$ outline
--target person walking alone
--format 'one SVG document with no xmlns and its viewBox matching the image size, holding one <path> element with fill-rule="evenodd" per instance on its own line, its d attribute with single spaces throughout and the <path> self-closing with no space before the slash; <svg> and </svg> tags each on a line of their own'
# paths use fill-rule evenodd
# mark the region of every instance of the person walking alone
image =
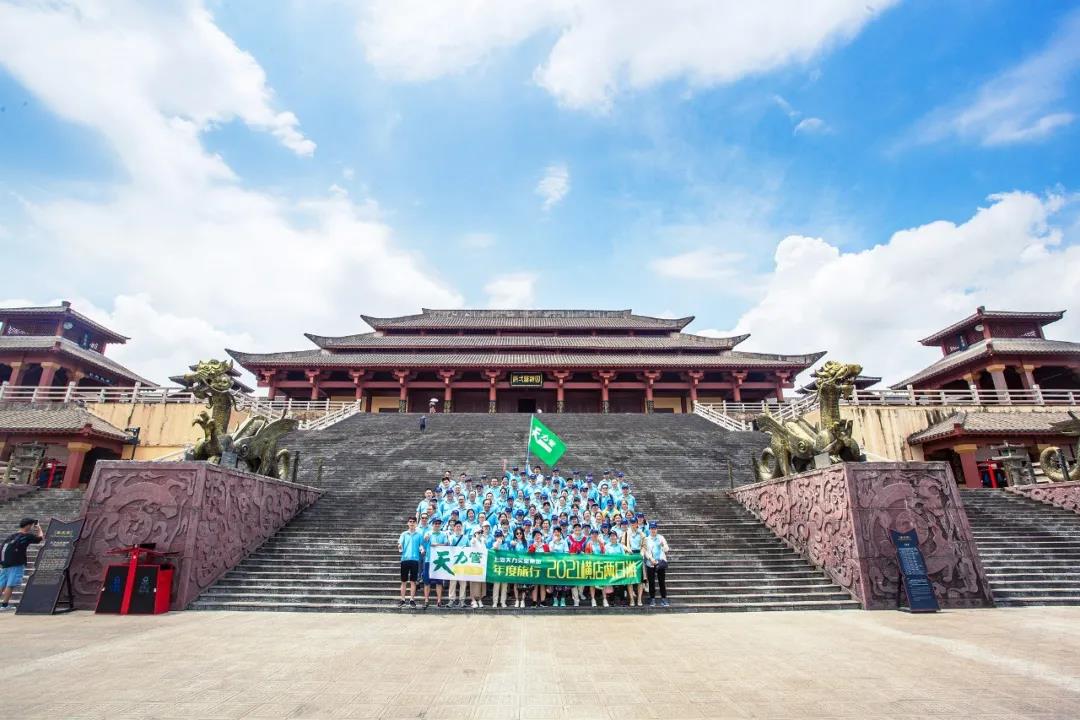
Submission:
<svg viewBox="0 0 1080 720">
<path fill-rule="evenodd" d="M 669 547 L 665 537 L 658 532 L 658 523 L 654 521 L 649 523 L 649 534 L 644 543 L 644 552 L 650 599 L 649 604 L 650 608 L 656 606 L 656 585 L 659 584 L 660 596 L 660 606 L 669 607 L 666 588 L 666 570 L 668 566 Z"/>
<path fill-rule="evenodd" d="M 19 530 L 6 538 L 0 548 L 0 611 L 10 610 L 9 602 L 14 589 L 20 586 L 26 569 L 27 561 L 27 550 L 30 544 L 40 543 L 43 538 L 43 532 L 37 520 L 32 518 L 23 518 L 19 524 Z"/>
</svg>

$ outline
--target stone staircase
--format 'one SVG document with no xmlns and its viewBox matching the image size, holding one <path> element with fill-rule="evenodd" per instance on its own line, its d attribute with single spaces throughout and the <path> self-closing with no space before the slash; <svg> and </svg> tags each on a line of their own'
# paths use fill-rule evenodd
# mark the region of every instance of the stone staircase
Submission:
<svg viewBox="0 0 1080 720">
<path fill-rule="evenodd" d="M 1069 511 L 1014 495 L 1004 490 L 977 489 L 963 491 L 961 496 L 997 606 L 1064 605 L 1080 605 L 1080 516 Z"/>
<path fill-rule="evenodd" d="M 398 572 L 397 536 L 425 490 L 436 482 L 444 471 L 501 474 L 505 466 L 523 466 L 528 415 L 433 415 L 422 433 L 417 415 L 358 414 L 320 431 L 295 433 L 283 442 L 301 453 L 299 481 L 323 487 L 327 493 L 195 601 L 194 608 L 335 611 L 383 610 L 396 607 Z M 763 610 L 858 607 L 848 595 L 786 547 L 723 491 L 730 485 L 753 481 L 749 458 L 768 442 L 764 434 L 726 431 L 693 415 L 563 415 L 543 415 L 544 422 L 567 442 L 568 450 L 560 465 L 563 471 L 621 469 L 632 479 L 641 510 L 659 520 L 673 550 L 668 590 L 675 610 Z"/>
<path fill-rule="evenodd" d="M 37 518 L 46 531 L 51 519 L 71 520 L 78 517 L 85 491 L 79 489 L 71 490 L 49 489 L 40 490 L 0 503 L 0 541 L 18 530 L 18 522 L 25 517 Z M 42 544 L 30 545 L 27 555 L 28 559 L 28 569 L 23 582 L 33 572 L 34 560 Z M 13 592 L 13 605 L 21 598 L 22 586 Z"/>
</svg>

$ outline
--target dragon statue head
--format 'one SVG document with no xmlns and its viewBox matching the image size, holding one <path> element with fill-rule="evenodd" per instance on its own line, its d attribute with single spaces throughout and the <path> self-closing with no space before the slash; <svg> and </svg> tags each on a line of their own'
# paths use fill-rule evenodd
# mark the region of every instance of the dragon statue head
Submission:
<svg viewBox="0 0 1080 720">
<path fill-rule="evenodd" d="M 854 380 L 863 370 L 861 365 L 853 363 L 842 363 L 830 360 L 820 367 L 813 375 L 817 380 L 819 396 L 825 385 L 833 386 L 838 389 L 843 397 L 850 398 L 854 385 Z"/>
<path fill-rule="evenodd" d="M 203 399 L 229 392 L 233 386 L 234 382 L 231 374 L 233 370 L 233 363 L 216 360 L 204 360 L 197 363 L 193 371 L 183 375 L 183 382 L 196 397 Z"/>
</svg>

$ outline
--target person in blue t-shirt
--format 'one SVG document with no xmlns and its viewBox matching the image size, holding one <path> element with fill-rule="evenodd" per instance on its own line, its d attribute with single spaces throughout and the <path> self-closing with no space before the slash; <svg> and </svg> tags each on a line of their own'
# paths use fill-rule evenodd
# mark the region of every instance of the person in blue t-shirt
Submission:
<svg viewBox="0 0 1080 720">
<path fill-rule="evenodd" d="M 410 607 L 416 608 L 415 593 L 417 581 L 419 577 L 420 563 L 423 551 L 423 535 L 417 530 L 415 517 L 408 517 L 407 522 L 407 530 L 401 533 L 398 540 L 398 549 L 401 554 L 401 564 L 400 577 L 401 581 L 400 598 L 400 607 L 405 608 L 407 601 Z M 406 586 L 409 586 L 409 597 L 406 601 Z"/>
<path fill-rule="evenodd" d="M 431 530 L 425 534 L 421 575 L 424 586 L 424 608 L 428 607 L 430 600 L 430 590 L 433 586 L 436 591 L 436 608 L 442 608 L 443 589 L 446 583 L 442 580 L 432 579 L 429 572 L 429 560 L 432 546 L 447 545 L 449 538 L 448 534 L 442 531 L 442 519 L 436 516 L 431 522 Z"/>
</svg>

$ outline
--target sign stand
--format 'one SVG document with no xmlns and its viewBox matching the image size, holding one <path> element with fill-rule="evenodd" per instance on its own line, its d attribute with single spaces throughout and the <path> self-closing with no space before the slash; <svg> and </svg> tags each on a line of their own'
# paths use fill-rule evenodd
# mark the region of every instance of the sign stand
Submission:
<svg viewBox="0 0 1080 720">
<path fill-rule="evenodd" d="M 69 569 L 76 543 L 80 536 L 85 520 L 81 518 L 67 523 L 56 519 L 50 521 L 42 548 L 37 556 L 33 573 L 28 580 L 15 614 L 53 614 L 75 610 L 72 584 Z M 57 611 L 57 604 L 67 605 L 62 609 Z M 66 599 L 60 600 L 62 594 L 66 594 Z"/>
<path fill-rule="evenodd" d="M 897 591 L 897 610 L 903 609 L 902 598 L 907 597 L 907 611 L 914 613 L 939 612 L 940 607 L 928 576 L 924 558 L 919 547 L 917 533 L 913 530 L 908 532 L 889 531 L 897 552 L 899 572 Z"/>
</svg>

